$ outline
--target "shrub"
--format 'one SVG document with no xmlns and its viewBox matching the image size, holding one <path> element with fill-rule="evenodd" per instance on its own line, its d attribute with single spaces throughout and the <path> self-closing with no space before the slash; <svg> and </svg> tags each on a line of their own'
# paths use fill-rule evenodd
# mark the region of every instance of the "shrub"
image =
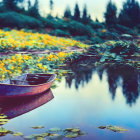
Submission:
<svg viewBox="0 0 140 140">
<path fill-rule="evenodd" d="M 94 37 L 90 38 L 90 39 L 93 45 L 94 44 L 98 44 L 103 43 L 103 40 L 99 37 L 98 36 Z"/>
<path fill-rule="evenodd" d="M 104 28 L 104 25 L 102 23 L 98 22 L 91 21 L 89 25 L 94 29 L 100 29 Z"/>
<path fill-rule="evenodd" d="M 120 33 L 121 33 L 125 34 L 123 33 L 128 34 L 134 35 L 135 34 L 133 30 L 129 28 L 122 25 L 117 24 L 115 27 L 116 31 Z"/>
<path fill-rule="evenodd" d="M 90 37 L 91 35 L 92 37 L 93 32 L 94 32 L 92 28 L 90 26 L 82 24 L 82 23 L 75 21 L 71 21 L 68 25 L 69 33 L 70 31 L 71 35 L 76 36 L 85 36 L 86 35 Z"/>
<path fill-rule="evenodd" d="M 62 37 L 70 36 L 70 33 L 67 31 L 65 31 L 58 29 L 54 30 L 49 34 Z"/>
<path fill-rule="evenodd" d="M 88 40 L 88 36 L 75 36 L 74 39 L 79 41 L 83 41 Z"/>
<path fill-rule="evenodd" d="M 68 27 L 67 22 L 61 19 L 57 19 L 53 18 L 49 19 L 50 18 L 41 18 L 41 20 L 43 23 L 45 27 L 55 29 L 59 29 L 66 30 Z"/>
<path fill-rule="evenodd" d="M 44 19 L 46 18 L 41 18 L 41 20 L 44 25 L 44 27 L 49 28 L 56 29 L 57 28 L 57 24 L 56 20 L 52 19 L 46 19 L 48 18 Z"/>
<path fill-rule="evenodd" d="M 42 22 L 32 17 L 21 14 L 14 12 L 8 12 L 4 13 L 0 13 L 0 21 L 3 21 L 0 23 L 0 27 L 2 28 L 6 27 L 15 28 L 15 27 L 19 29 L 24 28 L 29 28 L 34 29 L 43 27 L 43 26 Z"/>
<path fill-rule="evenodd" d="M 108 48 L 109 50 L 109 52 L 114 53 L 116 53 L 118 55 L 131 55 L 138 51 L 138 46 L 132 42 L 124 41 L 117 41 L 116 43 Z"/>
</svg>

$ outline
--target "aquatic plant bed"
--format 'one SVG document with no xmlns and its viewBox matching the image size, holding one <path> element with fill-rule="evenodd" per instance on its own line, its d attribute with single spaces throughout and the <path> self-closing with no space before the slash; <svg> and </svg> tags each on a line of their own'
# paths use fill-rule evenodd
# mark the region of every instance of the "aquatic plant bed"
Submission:
<svg viewBox="0 0 140 140">
<path fill-rule="evenodd" d="M 98 55 L 100 57 L 99 61 L 96 62 L 96 65 L 111 64 L 120 64 L 129 65 L 138 69 L 140 69 L 140 49 L 139 44 L 135 43 L 137 42 L 127 41 L 109 41 L 102 44 L 98 44 L 91 46 L 88 50 L 88 55 L 93 56 L 91 57 L 96 57 Z"/>
</svg>

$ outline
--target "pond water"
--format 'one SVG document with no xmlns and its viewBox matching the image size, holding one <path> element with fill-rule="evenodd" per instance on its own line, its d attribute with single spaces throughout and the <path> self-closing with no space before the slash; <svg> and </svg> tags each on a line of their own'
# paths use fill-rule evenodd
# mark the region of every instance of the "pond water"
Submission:
<svg viewBox="0 0 140 140">
<path fill-rule="evenodd" d="M 127 66 L 118 65 L 116 66 L 112 65 L 99 67 L 94 67 L 94 61 L 91 57 L 87 59 L 70 65 L 67 69 L 71 69 L 71 73 L 67 74 L 62 79 L 57 88 L 51 90 L 41 95 L 32 98 L 24 99 L 17 99 L 12 101 L 2 102 L 0 103 L 0 107 L 3 113 L 5 113 L 11 120 L 6 124 L 2 127 L 18 132 L 23 132 L 25 136 L 44 132 L 49 129 L 57 127 L 63 129 L 71 127 L 78 127 L 82 130 L 88 133 L 88 135 L 75 138 L 75 140 L 140 140 L 140 96 L 140 75 L 138 71 L 131 67 Z M 130 130 L 124 133 L 115 133 L 111 131 L 107 130 L 102 130 L 97 127 L 103 125 L 116 125 Z M 0 138 L 0 139 L 5 140 L 21 140 L 24 138 L 18 137 L 14 137 L 9 135 Z M 30 127 L 35 126 L 39 126 L 40 124 L 46 127 L 42 129 L 35 130 Z M 62 138 L 65 140 L 70 138 Z"/>
</svg>

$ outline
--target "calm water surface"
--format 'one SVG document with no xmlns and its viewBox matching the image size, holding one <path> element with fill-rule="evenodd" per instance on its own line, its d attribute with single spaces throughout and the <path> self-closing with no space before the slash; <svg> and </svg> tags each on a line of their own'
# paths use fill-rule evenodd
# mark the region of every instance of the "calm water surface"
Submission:
<svg viewBox="0 0 140 140">
<path fill-rule="evenodd" d="M 139 96 L 140 92 L 140 77 L 139 72 L 132 68 L 127 66 L 107 66 L 95 68 L 92 60 L 88 59 L 71 65 L 68 69 L 71 69 L 72 73 L 66 75 L 66 77 L 63 77 L 57 88 L 39 96 L 33 98 L 21 100 L 5 103 L 1 101 L 0 106 L 1 110 L 7 114 L 9 118 L 13 118 L 7 123 L 2 127 L 18 132 L 23 132 L 25 136 L 38 133 L 42 133 L 51 128 L 58 127 L 63 129 L 71 127 L 78 127 L 82 130 L 88 133 L 86 136 L 75 138 L 75 140 L 136 140 L 140 140 L 140 100 Z M 130 131 L 123 133 L 116 133 L 106 130 L 101 130 L 96 127 L 101 125 L 113 125 L 122 126 Z M 19 137 L 13 137 L 10 135 L 5 136 L 0 138 L 0 139 L 5 140 L 23 140 Z M 30 127 L 35 126 L 39 125 L 43 125 L 46 127 L 39 130 L 35 130 Z M 63 139 L 66 140 L 67 138 Z"/>
</svg>

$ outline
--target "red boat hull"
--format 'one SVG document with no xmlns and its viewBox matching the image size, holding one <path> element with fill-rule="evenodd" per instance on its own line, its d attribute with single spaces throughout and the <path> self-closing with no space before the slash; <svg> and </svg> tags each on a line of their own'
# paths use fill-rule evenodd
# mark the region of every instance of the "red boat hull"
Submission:
<svg viewBox="0 0 140 140">
<path fill-rule="evenodd" d="M 29 96 L 38 94 L 43 92 L 49 89 L 51 86 L 56 77 L 56 75 L 52 75 L 52 78 L 50 82 L 49 80 L 49 82 L 37 85 L 16 85 L 4 84 L 0 84 L 0 97 L 7 96 L 5 97 L 9 96 L 7 97 L 18 96 Z"/>
</svg>

